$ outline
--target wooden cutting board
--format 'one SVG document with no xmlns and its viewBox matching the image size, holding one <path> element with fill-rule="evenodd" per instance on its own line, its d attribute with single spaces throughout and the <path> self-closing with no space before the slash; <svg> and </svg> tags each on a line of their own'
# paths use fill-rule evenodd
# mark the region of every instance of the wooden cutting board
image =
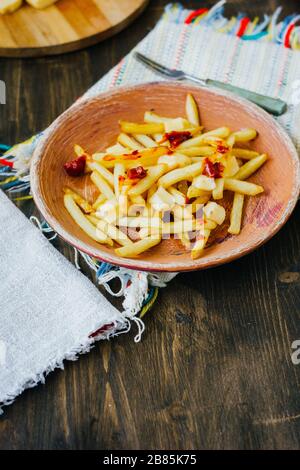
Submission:
<svg viewBox="0 0 300 470">
<path fill-rule="evenodd" d="M 149 0 L 58 0 L 57 3 L 43 10 L 37 10 L 27 4 L 12 14 L 0 15 L 0 57 L 26 57 L 59 54 L 80 49 L 94 44 L 118 32 L 124 28 L 140 14 L 146 6 Z"/>
</svg>

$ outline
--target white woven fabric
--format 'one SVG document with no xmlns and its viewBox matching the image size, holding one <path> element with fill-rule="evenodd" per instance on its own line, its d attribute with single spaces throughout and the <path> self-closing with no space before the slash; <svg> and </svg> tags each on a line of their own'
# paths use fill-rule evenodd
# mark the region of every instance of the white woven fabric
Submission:
<svg viewBox="0 0 300 470">
<path fill-rule="evenodd" d="M 88 351 L 93 341 L 88 336 L 106 324 L 115 323 L 118 328 L 127 322 L 116 308 L 115 309 L 88 279 L 74 268 L 72 264 L 51 245 L 38 229 L 31 224 L 1 190 L 0 192 L 0 217 L 1 221 L 0 240 L 0 261 L 1 271 L 0 294 L 1 303 L 0 312 L 0 404 L 8 404 L 25 388 L 36 385 L 39 381 L 43 381 L 45 374 L 57 367 L 62 367 L 63 359 L 75 359 L 78 353 Z"/>
</svg>

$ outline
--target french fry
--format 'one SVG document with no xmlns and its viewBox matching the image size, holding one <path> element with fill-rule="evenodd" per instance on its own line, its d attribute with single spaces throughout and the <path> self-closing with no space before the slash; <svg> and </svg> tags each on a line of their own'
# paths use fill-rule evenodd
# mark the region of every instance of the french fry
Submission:
<svg viewBox="0 0 300 470">
<path fill-rule="evenodd" d="M 129 203 L 128 198 L 128 192 L 130 188 L 129 186 L 125 185 L 124 184 L 121 188 L 120 193 L 118 200 L 118 213 L 119 217 L 120 217 L 127 214 L 128 212 Z"/>
<path fill-rule="evenodd" d="M 226 141 L 227 145 L 231 148 L 234 146 L 236 139 L 235 135 L 233 134 L 235 133 L 231 134 L 230 134 Z"/>
<path fill-rule="evenodd" d="M 200 125 L 200 121 L 199 112 L 197 104 L 195 100 L 191 94 L 188 94 L 186 100 L 186 113 L 188 121 L 195 126 L 199 126 Z"/>
<path fill-rule="evenodd" d="M 256 195 L 261 193 L 264 191 L 263 187 L 252 183 L 235 179 L 229 178 L 225 178 L 224 181 L 224 189 L 226 190 L 230 190 L 242 194 L 250 196 L 256 196 Z"/>
<path fill-rule="evenodd" d="M 210 230 L 208 229 L 204 229 L 203 234 L 204 235 L 201 234 L 199 238 L 195 243 L 191 251 L 191 257 L 192 259 L 196 259 L 200 257 L 203 253 L 204 249 L 210 234 Z"/>
<path fill-rule="evenodd" d="M 117 199 L 120 195 L 120 191 L 121 181 L 122 177 L 124 180 L 125 176 L 125 168 L 123 164 L 121 163 L 115 164 L 113 177 L 114 189 L 115 195 Z"/>
<path fill-rule="evenodd" d="M 149 189 L 147 193 L 147 203 L 149 203 L 152 196 L 156 191 L 157 189 L 157 184 L 153 184 Z"/>
<path fill-rule="evenodd" d="M 227 158 L 224 171 L 223 174 L 224 177 L 232 177 L 239 171 L 239 167 L 238 162 L 235 156 L 231 155 L 230 154 Z"/>
<path fill-rule="evenodd" d="M 211 220 L 219 225 L 223 224 L 224 221 L 226 216 L 226 212 L 223 206 L 222 206 L 212 201 L 207 203 L 204 207 L 203 211 L 206 218 L 207 219 Z"/>
<path fill-rule="evenodd" d="M 131 150 L 125 147 L 119 143 L 117 142 L 116 144 L 107 148 L 105 152 L 106 154 L 121 155 L 127 153 Z"/>
<path fill-rule="evenodd" d="M 247 142 L 256 138 L 257 134 L 256 130 L 251 128 L 245 128 L 247 129 L 242 129 L 233 133 L 232 136 L 234 136 L 236 144 L 238 142 Z"/>
<path fill-rule="evenodd" d="M 191 163 L 198 163 L 202 162 L 202 164 L 205 158 L 203 157 L 190 157 Z"/>
<path fill-rule="evenodd" d="M 128 208 L 127 214 L 122 215 L 124 216 L 133 217 L 140 217 L 138 216 L 146 217 L 150 216 L 149 214 L 148 207 L 144 205 L 136 204 L 131 204 Z"/>
<path fill-rule="evenodd" d="M 185 195 L 187 195 L 188 189 L 188 182 L 185 180 L 181 180 L 183 181 L 179 181 L 177 185 L 178 190 L 184 194 Z"/>
<path fill-rule="evenodd" d="M 165 123 L 171 121 L 172 121 L 173 118 L 165 117 L 160 116 L 153 112 L 146 111 L 144 115 L 144 121 L 147 123 Z"/>
<path fill-rule="evenodd" d="M 91 175 L 91 179 L 92 181 L 99 190 L 102 194 L 103 193 L 107 200 L 116 200 L 115 195 L 111 187 L 107 182 L 97 171 L 93 171 Z"/>
<path fill-rule="evenodd" d="M 114 225 L 102 220 L 98 220 L 97 227 L 99 229 L 104 233 L 110 238 L 115 241 L 119 244 L 123 246 L 127 246 L 132 244 L 133 243 L 128 237 L 125 233 L 120 230 Z"/>
<path fill-rule="evenodd" d="M 76 223 L 84 232 L 94 240 L 98 242 L 107 244 L 112 246 L 113 243 L 111 239 L 108 238 L 106 234 L 97 229 L 83 213 L 77 205 L 73 198 L 71 194 L 64 194 L 64 205 L 66 209 L 70 215 Z"/>
<path fill-rule="evenodd" d="M 87 214 L 86 216 L 89 221 L 96 227 L 97 227 L 99 220 L 99 218 L 93 214 Z"/>
<path fill-rule="evenodd" d="M 153 139 L 149 136 L 144 134 L 133 134 L 134 139 L 142 145 L 147 148 L 151 148 L 159 146 L 158 145 L 158 143 Z"/>
<path fill-rule="evenodd" d="M 159 186 L 157 190 L 151 197 L 149 200 L 150 204 L 152 205 L 154 209 L 158 211 L 162 211 L 171 210 L 175 203 L 175 200 L 173 196 L 161 186 Z"/>
<path fill-rule="evenodd" d="M 148 228 L 152 227 L 156 229 L 160 229 L 162 224 L 162 220 L 159 216 L 153 217 L 149 217 L 138 216 L 134 217 L 123 217 L 119 218 L 118 223 L 119 226 L 131 228 L 139 227 L 142 228 L 148 227 Z"/>
<path fill-rule="evenodd" d="M 168 222 L 162 223 L 161 229 L 162 233 L 162 235 L 168 235 L 177 233 L 181 233 L 188 232 L 196 230 L 199 225 L 196 220 L 191 219 L 187 219 L 177 220 L 173 222 Z"/>
<path fill-rule="evenodd" d="M 172 212 L 174 217 L 175 222 L 176 220 L 193 219 L 194 217 L 192 211 L 192 205 L 183 206 L 177 205 L 176 205 L 172 208 Z"/>
<path fill-rule="evenodd" d="M 215 188 L 212 192 L 212 195 L 214 200 L 218 200 L 223 198 L 224 183 L 224 179 L 222 178 L 217 178 L 216 180 L 215 178 L 215 183 L 216 187 Z"/>
<path fill-rule="evenodd" d="M 139 205 L 142 206 L 146 206 L 146 202 L 144 198 L 143 199 L 142 195 L 138 195 L 136 196 L 131 196 L 130 198 L 133 204 Z"/>
<path fill-rule="evenodd" d="M 186 195 L 185 195 L 177 189 L 172 186 L 168 188 L 168 192 L 172 195 L 177 205 L 184 206 L 186 203 Z"/>
<path fill-rule="evenodd" d="M 207 193 L 207 195 L 198 196 L 192 203 L 191 205 L 192 207 L 192 213 L 195 213 L 203 209 L 204 204 L 205 204 L 209 201 L 210 197 L 210 193 Z"/>
<path fill-rule="evenodd" d="M 161 237 L 157 235 L 155 236 L 151 235 L 153 236 L 147 237 L 145 238 L 129 245 L 119 248 L 115 249 L 115 253 L 120 256 L 123 257 L 134 257 L 140 254 L 156 245 L 160 243 L 161 239 Z"/>
<path fill-rule="evenodd" d="M 207 191 L 194 187 L 196 186 L 191 185 L 188 189 L 187 196 L 189 199 L 201 197 L 206 197 L 210 198 L 211 194 L 211 191 Z"/>
<path fill-rule="evenodd" d="M 164 124 L 160 123 L 152 123 L 140 124 L 124 121 L 120 121 L 120 126 L 122 133 L 129 134 L 148 134 L 163 133 L 165 132 L 165 128 Z"/>
<path fill-rule="evenodd" d="M 97 160 L 103 165 L 111 164 L 111 168 L 117 163 L 123 163 L 126 167 L 130 167 L 132 165 L 136 166 L 147 163 L 152 161 L 156 163 L 159 157 L 166 154 L 167 150 L 164 146 L 160 146 L 153 148 L 145 148 L 124 154 L 120 155 L 107 154 L 107 155 L 103 154 L 98 157 L 98 155 L 92 156 Z"/>
<path fill-rule="evenodd" d="M 192 179 L 200 173 L 202 169 L 202 163 L 195 163 L 182 168 L 176 169 L 171 171 L 163 176 L 159 179 L 158 184 L 166 188 L 170 186 L 172 186 L 182 180 L 190 180 Z"/>
<path fill-rule="evenodd" d="M 247 149 L 239 148 L 233 148 L 232 151 L 232 155 L 236 156 L 238 158 L 249 160 L 258 156 L 259 156 L 259 153 L 255 151 Z"/>
<path fill-rule="evenodd" d="M 190 250 L 191 242 L 188 233 L 177 233 L 176 235 L 180 240 L 185 249 Z"/>
<path fill-rule="evenodd" d="M 194 137 L 182 143 L 178 148 L 178 150 L 180 150 L 192 147 L 196 147 L 200 145 L 204 142 L 209 138 L 227 138 L 230 133 L 230 129 L 226 127 L 221 127 L 205 133 L 204 133 L 199 136 Z"/>
<path fill-rule="evenodd" d="M 89 158 L 91 158 L 91 157 L 82 147 L 77 144 L 75 144 L 74 147 L 74 151 L 75 153 L 78 157 L 84 155 Z"/>
<path fill-rule="evenodd" d="M 209 177 L 205 175 L 200 175 L 198 176 L 197 176 L 193 179 L 192 184 L 193 187 L 204 191 L 210 191 L 214 190 L 216 186 L 215 179 L 211 177 Z"/>
<path fill-rule="evenodd" d="M 132 150 L 141 150 L 144 148 L 143 145 L 142 145 L 133 139 L 125 133 L 120 133 L 117 139 L 119 144 L 120 143 L 123 146 Z"/>
<path fill-rule="evenodd" d="M 90 162 L 89 165 L 91 170 L 93 171 L 97 171 L 106 181 L 111 187 L 114 187 L 114 178 L 112 174 L 108 169 L 101 165 L 101 163 L 97 162 Z"/>
<path fill-rule="evenodd" d="M 191 159 L 188 157 L 184 155 L 178 154 L 175 154 L 171 155 L 164 155 L 158 158 L 158 164 L 165 164 L 167 167 L 169 171 L 179 167 L 183 167 L 187 165 L 191 164 Z"/>
<path fill-rule="evenodd" d="M 217 226 L 218 224 L 216 222 L 209 219 L 205 219 L 204 223 L 204 227 L 209 230 L 214 230 Z"/>
<path fill-rule="evenodd" d="M 64 188 L 64 193 L 67 194 L 71 195 L 73 199 L 79 207 L 83 210 L 85 214 L 89 214 L 89 213 L 93 212 L 93 207 L 89 204 L 90 203 L 81 196 L 79 194 L 68 188 Z"/>
<path fill-rule="evenodd" d="M 164 145 L 164 146 L 168 147 L 168 141 L 163 142 L 164 138 L 164 134 L 159 133 L 155 133 L 154 135 L 153 133 L 153 137 L 156 142 L 160 145 Z"/>
<path fill-rule="evenodd" d="M 186 119 L 182 118 L 174 118 L 176 119 L 171 119 L 165 122 L 164 125 L 165 132 L 167 133 L 174 132 L 172 131 L 180 132 L 188 129 L 191 125 Z"/>
<path fill-rule="evenodd" d="M 106 197 L 102 194 L 100 193 L 96 200 L 93 204 L 92 206 L 93 210 L 97 210 L 97 209 L 100 205 L 106 201 Z"/>
<path fill-rule="evenodd" d="M 164 165 L 158 165 L 154 167 L 150 167 L 148 170 L 147 176 L 143 178 L 134 186 L 128 191 L 128 195 L 131 197 L 132 196 L 136 196 L 141 194 L 148 190 L 163 174 L 166 170 L 166 166 Z"/>
<path fill-rule="evenodd" d="M 188 148 L 181 148 L 180 151 L 183 154 L 190 157 L 200 157 L 213 155 L 215 153 L 215 149 L 212 147 L 207 145 L 203 145 L 203 146 L 192 147 Z"/>
<path fill-rule="evenodd" d="M 267 159 L 267 155 L 266 154 L 262 154 L 250 160 L 242 166 L 234 176 L 235 179 L 243 180 L 247 179 L 263 165 Z"/>
<path fill-rule="evenodd" d="M 138 231 L 140 239 L 143 239 L 149 236 L 150 235 L 150 231 L 149 228 L 146 227 L 142 228 L 141 228 L 139 232 Z"/>
<path fill-rule="evenodd" d="M 230 225 L 228 231 L 229 233 L 234 234 L 236 235 L 240 233 L 241 227 L 242 214 L 244 201 L 244 195 L 242 194 L 236 193 L 234 194 L 233 205 L 231 210 L 230 221 Z"/>
<path fill-rule="evenodd" d="M 112 201 L 108 200 L 98 207 L 95 213 L 95 216 L 99 218 L 104 220 L 109 223 L 115 223 L 118 217 L 120 210 L 116 200 Z"/>
</svg>

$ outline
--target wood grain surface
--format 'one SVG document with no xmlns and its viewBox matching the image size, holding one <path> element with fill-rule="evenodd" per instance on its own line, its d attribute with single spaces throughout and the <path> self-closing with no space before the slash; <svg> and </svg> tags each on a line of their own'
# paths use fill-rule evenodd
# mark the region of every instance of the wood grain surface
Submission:
<svg viewBox="0 0 300 470">
<path fill-rule="evenodd" d="M 0 449 L 278 449 L 299 449 L 300 433 L 300 366 L 293 365 L 291 359 L 291 343 L 300 337 L 300 240 L 299 221 L 300 211 L 299 204 L 286 226 L 266 245 L 251 255 L 225 266 L 201 272 L 180 275 L 165 289 L 161 290 L 158 301 L 146 318 L 146 331 L 140 344 L 133 343 L 134 331 L 108 342 L 99 342 L 92 351 L 75 362 L 66 363 L 65 370 L 50 374 L 45 384 L 27 391 L 0 417 Z M 158 20 L 168 0 L 152 1 L 140 19 L 122 33 L 92 48 L 64 56 L 32 60 L 0 59 L 0 78 L 7 82 L 7 104 L 0 107 L 0 138 L 10 143 L 21 140 L 45 127 L 136 44 Z M 245 1 L 230 1 L 229 14 L 239 9 L 253 15 L 272 12 L 279 3 L 284 5 L 283 14 L 299 10 L 299 1 Z M 60 241 L 58 248 L 72 260 L 74 251 Z M 198 7 L 199 1 L 183 1 L 186 6 Z M 33 210 L 30 202 L 21 206 L 28 214 Z"/>
<path fill-rule="evenodd" d="M 64 53 L 80 49 L 94 44 L 109 37 L 125 28 L 130 22 L 138 16 L 146 6 L 149 0 L 58 0 L 55 4 L 41 10 L 36 9 L 27 4 L 25 4 L 15 12 L 10 14 L 0 15 L 0 57 L 22 57 L 39 56 Z"/>
</svg>

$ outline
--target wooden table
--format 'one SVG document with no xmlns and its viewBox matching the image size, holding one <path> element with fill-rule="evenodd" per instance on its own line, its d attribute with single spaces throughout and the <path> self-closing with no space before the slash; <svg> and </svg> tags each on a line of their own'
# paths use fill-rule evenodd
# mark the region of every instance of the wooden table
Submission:
<svg viewBox="0 0 300 470">
<path fill-rule="evenodd" d="M 47 378 L 46 384 L 27 391 L 0 418 L 0 448 L 5 449 L 218 449 L 298 449 L 300 437 L 300 366 L 293 365 L 291 358 L 291 343 L 300 337 L 300 245 L 299 222 L 299 204 L 287 225 L 265 246 L 249 256 L 221 268 L 178 276 L 167 288 L 161 291 L 158 302 L 146 319 L 147 329 L 140 344 L 134 344 L 132 333 L 107 342 L 99 342 L 90 354 L 81 357 L 77 363 L 67 362 L 64 371 L 56 371 Z M 155 24 L 169 0 L 153 1 L 137 22 L 119 35 L 90 49 L 59 57 L 25 60 L 0 60 L 0 78 L 7 82 L 7 105 L 0 107 L 0 139 L 12 143 L 23 139 L 46 126 L 133 47 Z M 284 14 L 299 10 L 299 1 L 243 1 L 231 2 L 230 14 L 238 10 L 254 13 L 272 12 L 278 4 L 284 4 Z M 61 242 L 60 246 L 66 255 L 72 257 L 73 251 Z M 183 1 L 189 7 L 199 7 L 198 1 Z"/>
</svg>

